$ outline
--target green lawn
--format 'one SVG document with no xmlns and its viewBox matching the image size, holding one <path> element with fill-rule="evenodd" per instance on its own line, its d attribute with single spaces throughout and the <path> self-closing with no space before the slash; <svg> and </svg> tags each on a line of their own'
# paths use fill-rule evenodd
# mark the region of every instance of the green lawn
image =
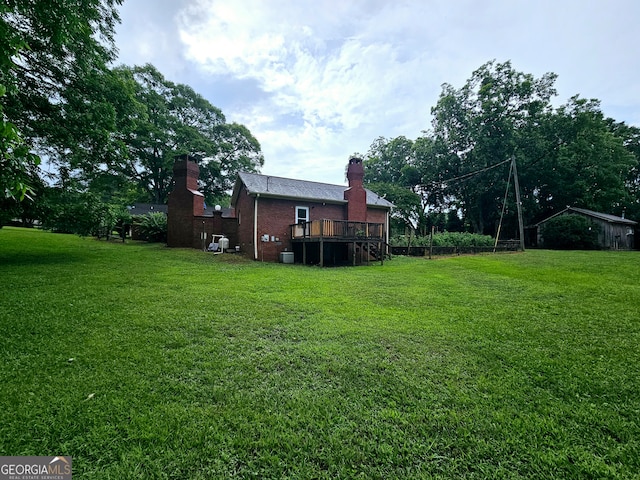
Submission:
<svg viewBox="0 0 640 480">
<path fill-rule="evenodd" d="M 6 227 L 0 230 L 0 367 L 0 455 L 72 455 L 74 478 L 98 479 L 151 478 L 199 479 L 220 478 L 640 478 L 640 252 L 577 252 L 529 251 L 525 253 L 428 259 L 397 257 L 381 266 L 322 269 L 295 265 L 266 264 L 142 243 L 122 244 Z"/>
</svg>

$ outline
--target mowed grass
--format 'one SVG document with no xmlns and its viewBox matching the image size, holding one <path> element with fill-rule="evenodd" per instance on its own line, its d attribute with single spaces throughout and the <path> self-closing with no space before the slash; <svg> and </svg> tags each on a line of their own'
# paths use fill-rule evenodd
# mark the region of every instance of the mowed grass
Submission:
<svg viewBox="0 0 640 480">
<path fill-rule="evenodd" d="M 529 251 L 525 253 L 428 259 L 398 257 L 382 265 L 324 269 L 294 265 L 268 264 L 139 242 L 122 244 L 6 227 L 0 230 L 0 412 L 0 455 L 72 455 L 74 478 L 98 479 L 157 478 L 195 479 L 237 478 L 640 478 L 640 252 L 573 252 Z"/>
</svg>

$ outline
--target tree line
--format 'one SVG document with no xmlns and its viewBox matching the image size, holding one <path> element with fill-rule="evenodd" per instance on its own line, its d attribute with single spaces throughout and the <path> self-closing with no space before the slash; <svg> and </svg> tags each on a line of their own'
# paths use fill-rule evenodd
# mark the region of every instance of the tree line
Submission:
<svg viewBox="0 0 640 480">
<path fill-rule="evenodd" d="M 365 182 L 396 205 L 394 220 L 396 229 L 426 234 L 434 226 L 441 230 L 460 231 L 495 235 L 504 205 L 503 230 L 514 239 L 517 235 L 517 220 L 513 184 L 507 189 L 511 157 L 515 158 L 518 169 L 524 224 L 531 225 L 571 205 L 640 220 L 640 129 L 605 117 L 597 100 L 573 97 L 558 107 L 553 106 L 555 74 L 548 73 L 539 78 L 515 70 L 510 63 L 491 61 L 477 69 L 460 89 L 444 83 L 437 103 L 432 109 L 432 125 L 414 140 L 403 137 L 375 139 L 365 157 Z"/>
<path fill-rule="evenodd" d="M 118 9 L 123 0 L 86 0 L 80 1 L 8 0 L 0 4 L 0 175 L 0 221 L 20 215 L 26 220 L 65 218 L 60 230 L 73 230 L 73 218 L 83 210 L 100 216 L 115 206 L 126 206 L 136 202 L 165 203 L 171 188 L 173 159 L 184 152 L 196 157 L 201 169 L 201 188 L 208 204 L 224 201 L 238 171 L 256 171 L 265 163 L 259 142 L 245 126 L 227 121 L 222 111 L 189 86 L 168 81 L 153 65 L 135 66 L 113 66 L 117 53 L 114 41 L 114 27 L 119 22 Z"/>
<path fill-rule="evenodd" d="M 201 187 L 208 204 L 224 202 L 238 171 L 257 171 L 264 163 L 259 142 L 244 125 L 227 122 L 222 111 L 187 85 L 170 82 L 153 66 L 112 66 L 117 54 L 113 37 L 121 0 L 85 0 L 79 1 L 11 0 L 0 2 L 0 223 L 15 216 L 57 222 L 60 230 L 71 230 L 81 211 L 93 212 L 90 218 L 118 218 L 125 215 L 117 209 L 135 202 L 164 203 L 171 188 L 173 158 L 185 152 L 196 156 L 201 168 Z M 418 139 L 380 137 L 373 142 L 365 157 L 365 180 L 371 189 L 385 196 L 396 205 L 393 216 L 396 229 L 426 234 L 431 228 L 494 235 L 504 210 L 503 232 L 516 232 L 514 194 L 507 189 L 511 157 L 517 160 L 525 225 L 531 224 L 570 205 L 640 219 L 640 129 L 605 117 L 597 100 L 573 97 L 561 106 L 554 106 L 556 74 L 548 73 L 539 78 L 515 70 L 509 62 L 490 61 L 476 70 L 460 89 L 445 83 L 432 113 L 432 123 Z"/>
</svg>

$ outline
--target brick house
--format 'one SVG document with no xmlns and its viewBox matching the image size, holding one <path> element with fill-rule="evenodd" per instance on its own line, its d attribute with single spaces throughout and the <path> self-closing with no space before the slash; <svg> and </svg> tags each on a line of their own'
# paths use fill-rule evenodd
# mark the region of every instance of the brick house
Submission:
<svg viewBox="0 0 640 480">
<path fill-rule="evenodd" d="M 197 190 L 198 166 L 187 157 L 178 157 L 174 167 L 175 188 L 169 197 L 168 246 L 201 248 L 204 244 L 203 235 L 210 239 L 212 234 L 226 234 L 230 247 L 255 260 L 277 261 L 292 257 L 298 263 L 326 265 L 331 264 L 357 264 L 377 260 L 383 261 L 388 248 L 389 216 L 392 204 L 363 186 L 364 168 L 360 159 L 350 158 L 347 170 L 348 186 L 327 184 L 249 173 L 239 173 L 231 198 L 231 208 L 224 217 L 222 211 L 205 213 L 203 197 Z"/>
</svg>

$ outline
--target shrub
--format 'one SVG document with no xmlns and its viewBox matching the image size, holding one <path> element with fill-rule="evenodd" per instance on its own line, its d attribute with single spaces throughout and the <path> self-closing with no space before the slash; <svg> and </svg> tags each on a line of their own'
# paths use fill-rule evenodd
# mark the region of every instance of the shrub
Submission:
<svg viewBox="0 0 640 480">
<path fill-rule="evenodd" d="M 167 216 L 163 213 L 155 212 L 157 213 L 150 213 L 136 217 L 136 224 L 142 238 L 150 242 L 167 242 Z"/>
<path fill-rule="evenodd" d="M 433 235 L 433 246 L 475 247 L 482 246 L 493 246 L 494 240 L 491 236 L 478 234 L 453 232 L 442 232 Z M 429 246 L 430 240 L 430 236 L 417 236 L 411 238 L 411 246 Z M 407 246 L 409 240 L 408 236 L 402 235 L 391 237 L 390 242 L 391 246 Z"/>
<path fill-rule="evenodd" d="M 95 194 L 88 192 L 81 192 L 72 190 L 50 189 L 41 200 L 42 208 L 41 219 L 43 228 L 60 233 L 72 233 L 84 236 L 94 235 L 99 237 L 110 234 L 115 225 L 123 207 L 111 205 L 103 202 Z"/>
<path fill-rule="evenodd" d="M 129 228 L 132 223 L 132 217 L 128 209 L 124 207 L 120 206 L 112 206 L 111 211 L 112 219 L 114 223 L 112 230 L 116 230 L 123 241 Z"/>
<path fill-rule="evenodd" d="M 471 233 L 444 232 L 433 235 L 433 245 L 438 246 L 474 247 L 485 246 L 493 246 L 494 240 L 491 236 Z"/>
<path fill-rule="evenodd" d="M 542 227 L 543 247 L 551 249 L 566 249 L 589 250 L 598 249 L 598 239 L 599 227 L 584 216 L 573 214 L 556 216 L 547 221 Z"/>
</svg>

